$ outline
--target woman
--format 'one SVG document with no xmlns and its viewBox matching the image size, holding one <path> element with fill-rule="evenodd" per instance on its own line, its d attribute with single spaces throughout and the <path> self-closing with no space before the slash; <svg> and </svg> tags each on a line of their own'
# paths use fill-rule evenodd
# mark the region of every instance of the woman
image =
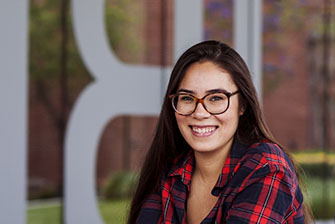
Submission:
<svg viewBox="0 0 335 224">
<path fill-rule="evenodd" d="M 248 68 L 238 53 L 225 44 L 215 41 L 205 41 L 190 48 L 179 58 L 172 72 L 159 120 L 155 136 L 144 163 L 136 192 L 132 202 L 128 223 L 190 223 L 311 223 L 309 212 L 303 201 L 303 197 L 295 171 L 296 167 L 288 153 L 283 151 L 266 126 Z"/>
</svg>

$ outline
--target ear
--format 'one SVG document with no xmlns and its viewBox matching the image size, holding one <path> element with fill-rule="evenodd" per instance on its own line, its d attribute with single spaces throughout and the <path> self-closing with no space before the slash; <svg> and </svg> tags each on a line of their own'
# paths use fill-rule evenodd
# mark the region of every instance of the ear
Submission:
<svg viewBox="0 0 335 224">
<path fill-rule="evenodd" d="M 244 113 L 246 109 L 246 105 L 244 104 L 240 106 L 239 110 L 239 114 L 241 117 Z"/>
<path fill-rule="evenodd" d="M 239 116 L 242 116 L 244 114 L 247 107 L 247 103 L 245 99 L 244 98 L 240 96 L 240 93 L 239 95 Z"/>
</svg>

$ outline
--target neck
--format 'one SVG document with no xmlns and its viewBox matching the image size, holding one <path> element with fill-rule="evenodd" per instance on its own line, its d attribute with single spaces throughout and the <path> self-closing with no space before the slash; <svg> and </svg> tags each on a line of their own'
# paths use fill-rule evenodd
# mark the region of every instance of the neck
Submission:
<svg viewBox="0 0 335 224">
<path fill-rule="evenodd" d="M 218 177 L 222 171 L 222 169 L 230 151 L 231 145 L 222 150 L 218 150 L 213 152 L 194 152 L 195 158 L 195 165 L 194 176 L 202 180 L 202 182 L 207 183 L 215 184 L 217 180 Z"/>
</svg>

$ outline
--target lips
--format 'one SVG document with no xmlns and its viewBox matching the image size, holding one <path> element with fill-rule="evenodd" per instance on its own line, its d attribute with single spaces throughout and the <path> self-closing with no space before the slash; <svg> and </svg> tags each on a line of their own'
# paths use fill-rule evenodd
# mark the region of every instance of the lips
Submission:
<svg viewBox="0 0 335 224">
<path fill-rule="evenodd" d="M 206 137 L 211 135 L 215 132 L 218 127 L 219 126 L 196 126 L 191 125 L 188 127 L 190 127 L 192 132 L 195 136 L 202 137 Z"/>
</svg>

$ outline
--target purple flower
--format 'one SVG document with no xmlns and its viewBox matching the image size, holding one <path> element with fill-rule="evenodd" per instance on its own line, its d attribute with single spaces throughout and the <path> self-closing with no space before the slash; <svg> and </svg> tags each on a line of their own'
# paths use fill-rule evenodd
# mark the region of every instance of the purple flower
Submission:
<svg viewBox="0 0 335 224">
<path fill-rule="evenodd" d="M 300 4 L 304 5 L 308 3 L 307 2 L 306 0 L 300 0 L 300 2 L 299 0 Z"/>
<path fill-rule="evenodd" d="M 223 7 L 221 11 L 221 15 L 222 14 L 224 18 L 231 18 L 232 16 L 231 9 L 226 7 Z"/>
<path fill-rule="evenodd" d="M 208 10 L 213 12 L 214 11 L 218 10 L 219 6 L 220 8 L 220 3 L 216 2 L 210 2 L 207 4 L 207 8 Z"/>
</svg>

